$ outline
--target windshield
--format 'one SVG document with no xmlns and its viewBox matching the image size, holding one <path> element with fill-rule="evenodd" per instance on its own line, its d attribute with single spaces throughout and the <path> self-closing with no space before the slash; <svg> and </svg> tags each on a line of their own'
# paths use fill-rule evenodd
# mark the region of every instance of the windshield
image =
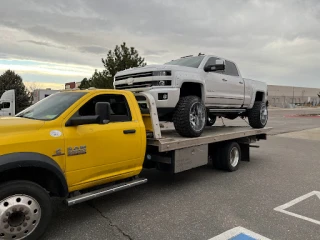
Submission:
<svg viewBox="0 0 320 240">
<path fill-rule="evenodd" d="M 194 57 L 188 57 L 175 60 L 173 60 L 169 62 L 165 63 L 165 65 L 176 65 L 189 67 L 198 68 L 204 57 L 205 56 L 198 56 Z"/>
<path fill-rule="evenodd" d="M 67 109 L 74 103 L 79 99 L 87 93 L 85 92 L 60 92 L 51 95 L 47 97 L 17 114 L 16 117 L 21 117 L 40 120 L 52 120 L 58 117 Z"/>
</svg>

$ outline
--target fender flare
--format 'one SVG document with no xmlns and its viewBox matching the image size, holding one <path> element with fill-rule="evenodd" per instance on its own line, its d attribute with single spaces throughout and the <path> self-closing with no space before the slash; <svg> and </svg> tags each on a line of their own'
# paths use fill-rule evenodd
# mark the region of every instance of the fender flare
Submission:
<svg viewBox="0 0 320 240">
<path fill-rule="evenodd" d="M 55 175 L 59 181 L 60 186 L 59 187 L 59 194 L 62 198 L 68 195 L 68 187 L 66 179 L 64 174 L 62 170 L 58 164 L 51 158 L 45 155 L 39 153 L 31 152 L 19 152 L 17 153 L 11 153 L 3 155 L 0 155 L 0 174 L 6 171 L 19 168 L 28 167 L 41 168 L 49 171 Z"/>
</svg>

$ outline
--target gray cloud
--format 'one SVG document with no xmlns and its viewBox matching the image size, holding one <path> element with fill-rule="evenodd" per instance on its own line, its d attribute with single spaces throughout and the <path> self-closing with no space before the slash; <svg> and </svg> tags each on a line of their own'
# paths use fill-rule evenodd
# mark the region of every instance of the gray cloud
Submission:
<svg viewBox="0 0 320 240">
<path fill-rule="evenodd" d="M 129 45 L 136 47 L 140 54 L 150 63 L 163 63 L 178 57 L 191 54 L 203 53 L 219 55 L 236 61 L 245 77 L 257 78 L 271 82 L 287 83 L 320 87 L 319 75 L 320 71 L 318 65 L 320 58 L 317 53 L 320 52 L 320 2 L 316 0 L 303 1 L 297 0 L 268 1 L 258 0 L 232 0 L 220 1 L 200 0 L 196 1 L 178 0 L 173 1 L 165 0 L 127 0 L 107 1 L 93 0 L 53 1 L 45 0 L 39 1 L 7 0 L 2 2 L 0 10 L 0 52 L 1 56 L 26 58 L 40 60 L 90 65 L 94 67 L 101 67 L 101 57 L 105 57 L 107 51 L 124 41 Z"/>
<path fill-rule="evenodd" d="M 168 51 L 166 50 L 152 50 L 148 49 L 146 50 L 142 53 L 146 56 L 153 56 L 162 55 L 168 53 Z"/>
<path fill-rule="evenodd" d="M 57 48 L 62 49 L 66 49 L 66 47 L 60 46 L 55 45 L 47 42 L 44 42 L 32 40 L 22 40 L 18 42 L 23 42 L 39 45 L 49 47 Z"/>
<path fill-rule="evenodd" d="M 103 48 L 105 47 L 95 46 L 81 46 L 83 47 L 79 47 L 79 50 L 82 52 L 87 52 L 97 54 L 106 54 L 108 50 L 109 49 Z"/>
</svg>

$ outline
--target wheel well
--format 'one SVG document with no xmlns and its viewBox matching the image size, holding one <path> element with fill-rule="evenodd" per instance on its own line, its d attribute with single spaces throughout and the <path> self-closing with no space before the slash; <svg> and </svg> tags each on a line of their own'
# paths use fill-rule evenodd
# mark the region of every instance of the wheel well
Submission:
<svg viewBox="0 0 320 240">
<path fill-rule="evenodd" d="M 186 82 L 182 84 L 180 91 L 180 97 L 188 96 L 193 95 L 197 96 L 201 98 L 202 98 L 202 95 L 201 84 L 198 83 Z"/>
<path fill-rule="evenodd" d="M 66 195 L 64 191 L 63 186 L 58 177 L 52 172 L 48 170 L 43 168 L 31 167 L 23 167 L 21 168 L 16 168 L 4 171 L 5 172 L 0 173 L 0 182 L 6 182 L 12 180 L 28 180 L 37 183 L 48 191 L 49 191 L 51 196 L 57 196 L 62 197 Z"/>
<path fill-rule="evenodd" d="M 256 93 L 255 102 L 258 101 L 263 101 L 264 97 L 265 94 L 262 92 L 258 92 Z"/>
</svg>

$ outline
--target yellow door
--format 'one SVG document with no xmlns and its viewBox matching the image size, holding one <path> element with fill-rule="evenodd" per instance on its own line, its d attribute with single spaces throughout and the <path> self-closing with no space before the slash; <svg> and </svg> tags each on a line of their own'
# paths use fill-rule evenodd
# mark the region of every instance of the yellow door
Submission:
<svg viewBox="0 0 320 240">
<path fill-rule="evenodd" d="M 66 173 L 68 184 L 71 188 L 76 189 L 83 185 L 90 185 L 94 184 L 98 181 L 107 182 L 108 179 L 112 179 L 130 173 L 140 171 L 143 160 L 141 154 L 141 126 L 139 122 L 134 120 L 128 104 L 124 95 L 120 94 L 101 94 L 93 97 L 76 111 L 75 115 L 86 116 L 95 114 L 95 102 L 110 102 L 112 111 L 111 114 L 111 121 L 106 124 L 90 124 L 64 127 L 66 162 Z"/>
</svg>

